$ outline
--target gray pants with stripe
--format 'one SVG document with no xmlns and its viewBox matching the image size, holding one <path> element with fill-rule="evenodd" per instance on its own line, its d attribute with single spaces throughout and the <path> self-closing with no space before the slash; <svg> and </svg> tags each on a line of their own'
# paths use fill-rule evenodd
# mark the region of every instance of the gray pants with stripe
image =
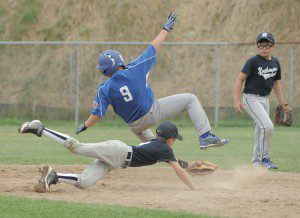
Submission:
<svg viewBox="0 0 300 218">
<path fill-rule="evenodd" d="M 247 112 L 252 118 L 254 120 L 255 136 L 255 140 L 253 156 L 252 163 L 254 164 L 262 162 L 262 158 L 270 158 L 270 141 L 274 128 L 273 124 L 269 116 L 269 101 L 268 97 L 264 97 L 250 94 L 243 94 L 243 103 Z"/>
<path fill-rule="evenodd" d="M 95 143 L 83 143 L 71 137 L 66 140 L 64 144 L 65 147 L 73 153 L 78 155 L 92 158 L 96 158 L 83 172 L 77 175 L 78 179 L 75 185 L 77 187 L 84 189 L 89 187 L 97 182 L 110 171 L 116 169 L 122 168 L 126 161 L 127 156 L 128 152 L 132 152 L 132 147 L 118 140 L 111 140 L 103 142 Z"/>
<path fill-rule="evenodd" d="M 201 135 L 206 132 L 211 130 L 211 127 L 207 117 L 197 97 L 193 94 L 188 93 L 184 93 L 166 97 L 161 99 L 155 100 L 149 112 L 139 119 L 129 124 L 128 124 L 132 132 L 139 137 L 140 140 L 144 142 L 150 141 L 152 139 L 156 137 L 149 128 L 150 128 L 164 120 L 168 119 L 187 111 L 189 116 L 193 123 L 198 134 Z"/>
</svg>

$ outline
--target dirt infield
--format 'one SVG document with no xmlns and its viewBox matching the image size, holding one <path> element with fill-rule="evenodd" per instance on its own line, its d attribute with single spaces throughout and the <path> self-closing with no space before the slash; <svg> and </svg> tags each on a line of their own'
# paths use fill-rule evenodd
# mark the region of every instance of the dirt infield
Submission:
<svg viewBox="0 0 300 218">
<path fill-rule="evenodd" d="M 264 169 L 256 170 L 243 167 L 229 171 L 218 170 L 211 175 L 192 178 L 199 188 L 197 191 L 191 191 L 178 179 L 173 171 L 167 167 L 153 167 L 131 168 L 111 172 L 100 182 L 88 189 L 82 190 L 63 184 L 59 184 L 52 187 L 51 191 L 44 193 L 37 193 L 33 191 L 33 186 L 39 178 L 38 166 L 26 165 L 0 165 L 0 195 L 8 195 L 23 196 L 33 198 L 42 198 L 78 202 L 89 202 L 101 204 L 130 206 L 146 208 L 156 208 L 173 211 L 183 211 L 213 215 L 236 217 L 300 217 L 300 173 L 292 173 L 272 172 Z M 53 166 L 58 172 L 80 172 L 85 166 L 80 165 L 68 166 Z"/>
</svg>

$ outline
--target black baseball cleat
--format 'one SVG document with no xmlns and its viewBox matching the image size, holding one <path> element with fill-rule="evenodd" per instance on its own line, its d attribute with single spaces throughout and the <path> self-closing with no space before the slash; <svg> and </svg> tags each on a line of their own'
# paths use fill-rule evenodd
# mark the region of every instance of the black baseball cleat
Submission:
<svg viewBox="0 0 300 218">
<path fill-rule="evenodd" d="M 39 180 L 38 184 L 36 184 L 34 188 L 36 192 L 44 192 L 49 189 L 51 185 L 59 183 L 58 182 L 58 177 L 56 172 L 49 166 L 44 166 L 41 170 L 42 175 L 40 180 Z"/>
<path fill-rule="evenodd" d="M 42 132 L 44 128 L 43 124 L 38 120 L 34 120 L 30 122 L 26 122 L 21 125 L 18 129 L 19 132 L 22 133 L 31 133 L 36 135 L 41 138 Z"/>
</svg>

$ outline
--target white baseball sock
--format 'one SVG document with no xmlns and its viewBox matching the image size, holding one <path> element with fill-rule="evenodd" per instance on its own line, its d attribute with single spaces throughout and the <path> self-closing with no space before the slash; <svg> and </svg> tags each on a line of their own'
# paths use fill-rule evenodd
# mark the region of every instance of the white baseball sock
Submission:
<svg viewBox="0 0 300 218">
<path fill-rule="evenodd" d="M 61 173 L 57 173 L 58 179 L 59 182 L 69 184 L 71 185 L 75 185 L 77 182 L 78 178 L 77 174 L 68 173 L 68 174 Z"/>
<path fill-rule="evenodd" d="M 59 143 L 63 145 L 64 145 L 65 142 L 70 136 L 67 135 L 50 129 L 44 128 L 43 132 L 42 133 L 43 136 L 53 139 Z"/>
</svg>

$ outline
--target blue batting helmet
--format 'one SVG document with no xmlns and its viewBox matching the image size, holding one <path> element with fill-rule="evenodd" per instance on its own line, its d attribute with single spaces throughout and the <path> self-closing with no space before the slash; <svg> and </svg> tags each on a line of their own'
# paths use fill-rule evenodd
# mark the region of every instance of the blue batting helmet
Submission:
<svg viewBox="0 0 300 218">
<path fill-rule="evenodd" d="M 106 50 L 100 53 L 98 60 L 98 66 L 95 68 L 101 71 L 103 75 L 107 76 L 111 75 L 121 66 L 125 66 L 124 63 L 123 59 L 121 55 L 118 51 L 112 50 Z"/>
</svg>

